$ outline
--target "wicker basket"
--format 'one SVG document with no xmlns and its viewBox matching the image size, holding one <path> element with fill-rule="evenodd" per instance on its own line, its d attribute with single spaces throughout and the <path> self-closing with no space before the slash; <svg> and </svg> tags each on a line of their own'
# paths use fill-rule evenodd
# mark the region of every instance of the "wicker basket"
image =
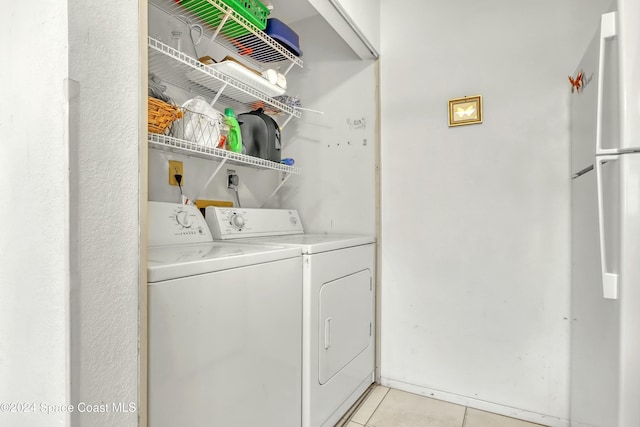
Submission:
<svg viewBox="0 0 640 427">
<path fill-rule="evenodd" d="M 180 108 L 160 100 L 152 97 L 148 97 L 148 131 L 154 133 L 163 134 L 173 121 L 182 117 L 182 112 Z"/>
</svg>

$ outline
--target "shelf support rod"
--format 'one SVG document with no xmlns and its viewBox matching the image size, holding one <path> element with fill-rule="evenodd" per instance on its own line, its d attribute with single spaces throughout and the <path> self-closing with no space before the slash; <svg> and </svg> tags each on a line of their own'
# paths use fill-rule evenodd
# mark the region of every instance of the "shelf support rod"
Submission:
<svg viewBox="0 0 640 427">
<path fill-rule="evenodd" d="M 218 173 L 226 162 L 227 158 L 225 157 L 214 171 L 208 180 L 201 189 L 197 192 L 195 197 L 191 200 L 194 204 L 196 199 L 197 200 L 201 193 L 207 188 L 214 178 Z"/>
<path fill-rule="evenodd" d="M 294 67 L 295 63 L 292 61 L 289 66 L 283 74 L 286 76 L 290 70 Z"/>
<path fill-rule="evenodd" d="M 210 104 L 212 108 L 214 105 L 219 99 L 222 93 L 226 88 L 228 85 L 228 83 L 226 81 L 224 84 L 216 94 L 216 95 L 212 101 L 211 102 Z"/>
<path fill-rule="evenodd" d="M 287 181 L 292 175 L 291 173 L 286 173 L 286 175 L 278 186 L 267 199 L 262 205 L 261 208 L 264 208 L 266 205 L 281 188 Z"/>
<path fill-rule="evenodd" d="M 290 120 L 294 117 L 292 113 L 285 121 L 281 127 L 280 125 L 280 129 L 284 129 L 284 128 L 290 121 Z"/>
<path fill-rule="evenodd" d="M 232 12 L 229 10 L 224 16 L 220 23 L 211 37 L 209 44 L 207 47 L 207 51 L 208 50 L 213 42 L 219 34 L 223 27 L 226 23 Z M 206 55 L 206 50 L 205 53 Z"/>
</svg>

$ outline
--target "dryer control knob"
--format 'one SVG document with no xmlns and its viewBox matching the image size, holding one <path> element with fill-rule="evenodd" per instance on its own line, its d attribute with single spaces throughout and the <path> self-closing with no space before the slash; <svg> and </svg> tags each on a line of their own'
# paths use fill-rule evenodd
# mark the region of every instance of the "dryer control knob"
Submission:
<svg viewBox="0 0 640 427">
<path fill-rule="evenodd" d="M 190 228 L 193 224 L 193 220 L 188 213 L 189 212 L 183 211 L 181 211 L 176 214 L 176 219 L 177 223 L 185 228 Z"/>
<path fill-rule="evenodd" d="M 234 215 L 231 219 L 231 224 L 235 227 L 239 229 L 240 229 L 245 225 L 245 221 L 242 215 Z"/>
</svg>

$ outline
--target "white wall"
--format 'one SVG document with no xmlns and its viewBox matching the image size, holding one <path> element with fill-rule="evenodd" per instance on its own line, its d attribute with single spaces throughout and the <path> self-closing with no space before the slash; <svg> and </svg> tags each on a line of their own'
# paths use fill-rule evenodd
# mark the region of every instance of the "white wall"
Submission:
<svg viewBox="0 0 640 427">
<path fill-rule="evenodd" d="M 91 0 L 69 0 L 69 77 L 79 83 L 79 95 L 73 106 L 70 147 L 71 213 L 71 402 L 75 404 L 82 402 L 95 404 L 138 403 L 138 359 L 139 221 L 139 155 L 138 108 L 140 85 L 140 56 L 138 50 L 138 1 L 108 3 Z M 74 413 L 72 419 L 74 426 L 137 426 L 137 413 Z"/>
<path fill-rule="evenodd" d="M 292 70 L 288 76 L 289 85 L 288 94 L 299 95 L 305 108 L 323 111 L 323 115 L 303 111 L 303 118 L 293 120 L 283 129 L 284 147 L 283 156 L 294 158 L 302 170 L 302 174 L 291 178 L 269 206 L 293 207 L 299 210 L 306 232 L 375 234 L 375 156 L 377 118 L 376 113 L 376 66 L 374 61 L 361 61 L 321 16 L 316 16 L 289 24 L 299 34 L 304 63 L 303 70 Z"/>
<path fill-rule="evenodd" d="M 497 0 L 478 2 L 465 0 L 458 2 L 405 2 L 401 9 L 392 1 L 382 1 L 382 42 L 381 73 L 382 107 L 382 380 L 386 384 L 464 404 L 555 425 L 562 425 L 568 416 L 569 296 L 570 289 L 569 228 L 569 195 L 568 80 L 599 21 L 598 12 L 606 8 L 606 1 L 548 1 L 528 3 Z M 477 93 L 484 97 L 484 124 L 452 128 L 447 127 L 447 100 Z"/>
<path fill-rule="evenodd" d="M 0 106 L 0 146 L 4 165 L 0 169 L 1 195 L 5 203 L 0 212 L 0 403 L 32 402 L 37 404 L 33 413 L 0 413 L 0 425 L 23 427 L 69 426 L 67 413 L 48 414 L 40 412 L 40 402 L 64 404 L 68 399 L 69 378 L 68 355 L 68 292 L 69 286 L 68 189 L 66 127 L 65 118 L 67 107 L 63 80 L 68 76 L 67 25 L 66 2 L 49 0 L 37 3 L 38 20 L 34 20 L 34 5 L 23 2 L 6 3 L 0 16 L 0 27 L 5 37 L 2 50 L 5 64 L 0 70 L 3 101 Z M 46 35 L 46 48 L 40 48 Z"/>
</svg>

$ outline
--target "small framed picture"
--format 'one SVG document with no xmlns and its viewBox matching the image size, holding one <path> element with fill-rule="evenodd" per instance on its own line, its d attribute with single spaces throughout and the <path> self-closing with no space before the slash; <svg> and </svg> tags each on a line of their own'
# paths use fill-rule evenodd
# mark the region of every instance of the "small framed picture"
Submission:
<svg viewBox="0 0 640 427">
<path fill-rule="evenodd" d="M 454 99 L 449 100 L 449 127 L 456 126 L 482 123 L 482 98 L 479 94 L 475 96 L 472 96 Z"/>
</svg>

